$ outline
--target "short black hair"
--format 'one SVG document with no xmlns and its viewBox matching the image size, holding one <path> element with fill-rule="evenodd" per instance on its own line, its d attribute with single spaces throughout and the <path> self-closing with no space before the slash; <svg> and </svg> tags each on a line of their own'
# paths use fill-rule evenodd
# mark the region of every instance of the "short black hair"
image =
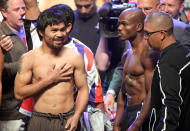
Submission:
<svg viewBox="0 0 190 131">
<path fill-rule="evenodd" d="M 42 12 L 41 13 L 37 20 L 37 31 L 40 32 L 38 31 L 44 32 L 46 27 L 49 25 L 60 24 L 58 23 L 64 22 L 65 26 L 68 26 L 69 23 L 74 24 L 74 15 L 73 11 L 68 5 L 62 4 L 57 4 L 59 5 L 55 5 L 47 9 Z"/>
</svg>

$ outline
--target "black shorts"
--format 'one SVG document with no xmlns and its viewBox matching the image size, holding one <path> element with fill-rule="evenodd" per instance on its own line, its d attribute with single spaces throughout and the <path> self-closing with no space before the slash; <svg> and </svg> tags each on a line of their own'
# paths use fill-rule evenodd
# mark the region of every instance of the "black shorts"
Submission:
<svg viewBox="0 0 190 131">
<path fill-rule="evenodd" d="M 133 122 L 134 122 L 141 110 L 142 104 L 138 104 L 140 105 L 130 106 L 128 106 L 126 107 L 124 112 L 123 115 L 122 120 L 120 125 L 121 129 L 121 131 L 126 131 L 126 129 L 128 129 Z"/>
</svg>

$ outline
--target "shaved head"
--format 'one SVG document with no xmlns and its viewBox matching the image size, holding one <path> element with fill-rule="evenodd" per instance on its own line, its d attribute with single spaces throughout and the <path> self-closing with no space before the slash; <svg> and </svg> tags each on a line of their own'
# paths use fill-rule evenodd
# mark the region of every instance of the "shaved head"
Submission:
<svg viewBox="0 0 190 131">
<path fill-rule="evenodd" d="M 119 25 L 118 29 L 119 31 L 120 39 L 123 40 L 134 40 L 137 36 L 138 35 L 142 34 L 142 33 L 144 26 L 144 22 L 145 16 L 141 9 L 135 8 L 131 8 L 127 9 L 123 11 L 122 12 L 119 17 L 119 21 L 118 19 Z"/>
<path fill-rule="evenodd" d="M 145 19 L 145 23 L 149 23 L 150 27 L 151 28 L 155 30 L 163 30 L 168 31 L 169 29 L 172 33 L 173 31 L 173 21 L 172 19 L 167 13 L 163 12 L 156 12 L 150 15 Z"/>
<path fill-rule="evenodd" d="M 131 19 L 136 23 L 141 23 L 143 26 L 144 23 L 145 15 L 140 9 L 136 8 L 130 8 L 125 10 L 120 14 L 122 15 L 119 15 L 124 17 L 124 19 L 129 20 L 127 19 Z"/>
</svg>

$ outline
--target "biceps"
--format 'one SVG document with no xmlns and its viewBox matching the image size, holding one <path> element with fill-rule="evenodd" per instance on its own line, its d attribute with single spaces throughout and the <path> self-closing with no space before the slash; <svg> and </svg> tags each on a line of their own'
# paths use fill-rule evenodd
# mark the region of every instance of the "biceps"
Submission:
<svg viewBox="0 0 190 131">
<path fill-rule="evenodd" d="M 28 72 L 17 73 L 15 81 L 15 86 L 18 87 L 22 87 L 28 84 L 32 83 L 32 71 L 26 71 Z"/>
<path fill-rule="evenodd" d="M 87 80 L 85 70 L 82 68 L 76 68 L 74 71 L 74 81 L 77 88 L 81 88 L 83 85 L 87 85 Z"/>
</svg>

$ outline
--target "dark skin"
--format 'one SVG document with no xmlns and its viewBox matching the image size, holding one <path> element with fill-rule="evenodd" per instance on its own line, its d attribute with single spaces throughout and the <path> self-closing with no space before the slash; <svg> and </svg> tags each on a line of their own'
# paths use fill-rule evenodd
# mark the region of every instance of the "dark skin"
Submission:
<svg viewBox="0 0 190 131">
<path fill-rule="evenodd" d="M 119 29 L 120 33 L 120 39 L 125 40 L 129 40 L 132 46 L 132 49 L 129 49 L 124 55 L 122 59 L 122 60 L 124 67 L 124 75 L 123 80 L 125 84 L 125 88 L 127 95 L 125 95 L 120 91 L 118 98 L 117 115 L 116 120 L 114 126 L 114 131 L 119 131 L 120 129 L 119 125 L 121 121 L 123 112 L 124 112 L 124 98 L 127 97 L 128 106 L 129 105 L 136 105 L 141 104 L 145 101 L 147 97 L 150 97 L 150 94 L 149 94 L 152 77 L 154 69 L 154 62 L 152 58 L 156 57 L 152 53 L 154 52 L 150 52 L 149 47 L 147 42 L 144 38 L 143 29 L 143 24 L 144 18 L 143 18 L 138 15 L 142 15 L 142 12 L 137 10 L 138 11 L 125 11 L 120 15 L 119 20 L 120 25 L 118 29 Z M 145 108 L 150 108 L 146 106 L 145 106 Z"/>
</svg>

